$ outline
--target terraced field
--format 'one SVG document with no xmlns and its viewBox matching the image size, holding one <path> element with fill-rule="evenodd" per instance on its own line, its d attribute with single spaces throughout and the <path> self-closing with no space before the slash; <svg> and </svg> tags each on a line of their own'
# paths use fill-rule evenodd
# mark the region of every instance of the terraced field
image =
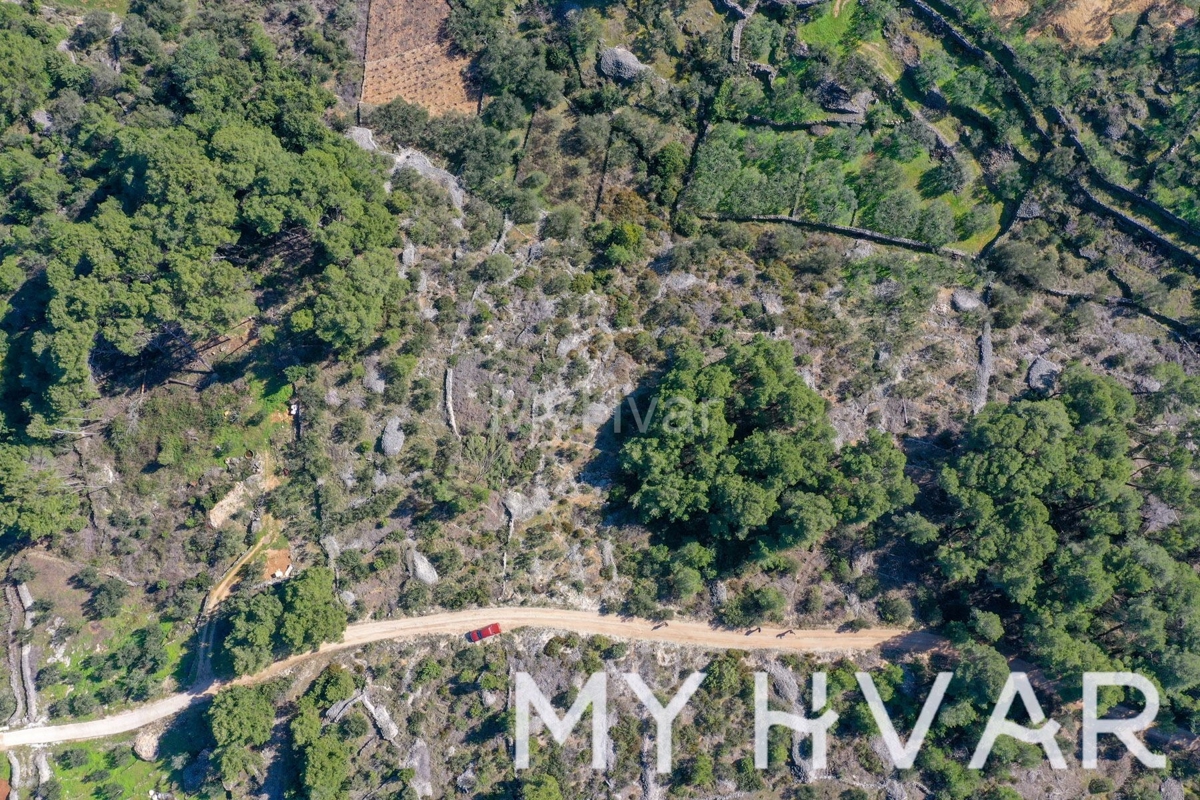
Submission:
<svg viewBox="0 0 1200 800">
<path fill-rule="evenodd" d="M 468 58 L 454 51 L 443 29 L 450 9 L 445 0 L 375 0 L 370 5 L 364 75 L 361 96 L 363 104 L 380 105 L 398 98 L 424 106 L 434 115 L 451 111 L 473 112 L 478 101 L 465 78 L 464 71 L 470 63 Z"/>
</svg>

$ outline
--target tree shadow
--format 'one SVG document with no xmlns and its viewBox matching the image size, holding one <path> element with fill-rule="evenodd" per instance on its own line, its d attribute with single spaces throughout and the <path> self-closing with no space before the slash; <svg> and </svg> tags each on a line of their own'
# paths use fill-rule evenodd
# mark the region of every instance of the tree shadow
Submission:
<svg viewBox="0 0 1200 800">
<path fill-rule="evenodd" d="M 205 720 L 208 698 L 198 700 L 170 720 L 159 739 L 158 748 L 158 762 L 174 784 L 191 793 L 197 792 L 202 786 L 209 770 L 200 754 L 216 746 Z"/>
<path fill-rule="evenodd" d="M 274 750 L 274 757 L 270 759 L 266 772 L 262 777 L 256 797 L 264 797 L 270 800 L 280 800 L 293 796 L 298 789 L 298 777 L 300 770 L 289 744 L 290 736 L 287 731 L 287 718 L 274 725 L 270 745 Z"/>
<path fill-rule="evenodd" d="M 8 348 L 4 359 L 0 359 L 0 392 L 5 400 L 3 411 L 11 428 L 21 428 L 28 420 L 29 412 L 22 408 L 22 400 L 32 400 L 33 411 L 39 410 L 40 396 L 36 385 L 51 380 L 31 352 L 35 333 L 43 327 L 45 307 L 49 299 L 49 285 L 43 269 L 26 279 L 9 299 L 3 316 L 0 320 L 0 330 L 8 335 Z"/>
<path fill-rule="evenodd" d="M 508 730 L 506 718 L 502 713 L 492 713 L 485 717 L 478 726 L 468 732 L 464 738 L 464 743 L 478 745 L 484 744 L 505 735 Z"/>
</svg>

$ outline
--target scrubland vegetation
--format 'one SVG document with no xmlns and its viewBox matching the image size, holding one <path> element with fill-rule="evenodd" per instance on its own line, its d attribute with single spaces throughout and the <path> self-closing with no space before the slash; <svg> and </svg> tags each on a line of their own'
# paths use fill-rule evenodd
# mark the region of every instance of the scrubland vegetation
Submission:
<svg viewBox="0 0 1200 800">
<path fill-rule="evenodd" d="M 475 646 L 430 638 L 311 659 L 279 677 L 234 686 L 147 737 L 65 745 L 48 754 L 49 781 L 23 752 L 24 797 L 123 797 L 170 791 L 175 797 L 631 797 L 651 783 L 675 797 L 945 798 L 1194 796 L 1200 712 L 1200 497 L 1196 490 L 1197 356 L 1196 45 L 1190 7 L 1165 4 L 1111 19 L 1105 43 L 1085 49 L 1054 39 L 1055 4 L 1035 4 L 1013 21 L 974 1 L 856 0 L 733 6 L 686 0 L 589 4 L 453 0 L 445 34 L 471 60 L 480 113 L 435 115 L 400 98 L 376 108 L 356 105 L 365 10 L 350 2 L 135 1 L 129 4 L 0 3 L 0 503 L 8 625 L 0 708 L 9 725 L 97 718 L 205 681 L 251 675 L 338 638 L 354 622 L 502 604 L 562 605 L 666 621 L 681 615 L 728 626 L 930 629 L 944 646 L 831 660 L 683 650 L 526 630 Z M 1151 677 L 1164 697 L 1153 746 L 1170 754 L 1168 772 L 1145 772 L 1114 746 L 1098 771 L 1052 775 L 1037 749 L 1003 738 L 983 772 L 964 766 L 1010 666 L 1033 670 L 1046 712 L 1066 720 L 1083 671 L 1133 670 Z M 676 731 L 676 771 L 652 775 L 632 700 L 617 713 L 609 772 L 590 773 L 582 736 L 560 747 L 541 735 L 529 773 L 512 770 L 508 681 L 517 668 L 535 673 L 557 705 L 569 702 L 586 671 L 636 671 L 665 692 L 695 668 L 709 675 Z M 825 775 L 813 775 L 776 731 L 768 771 L 752 770 L 751 671 L 770 669 L 779 705 L 805 698 L 806 674 L 826 668 L 841 745 Z M 867 666 L 904 732 L 939 669 L 956 678 L 915 769 L 895 774 L 884 765 L 853 671 Z M 395 162 L 410 147 L 430 160 Z"/>
</svg>

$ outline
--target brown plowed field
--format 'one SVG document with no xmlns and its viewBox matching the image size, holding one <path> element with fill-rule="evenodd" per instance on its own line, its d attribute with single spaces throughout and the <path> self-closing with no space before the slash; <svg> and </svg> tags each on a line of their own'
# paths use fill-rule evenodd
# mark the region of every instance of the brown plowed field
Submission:
<svg viewBox="0 0 1200 800">
<path fill-rule="evenodd" d="M 464 71 L 470 60 L 451 51 L 451 44 L 442 31 L 450 9 L 446 0 L 372 0 L 369 11 L 364 76 L 361 101 L 365 104 L 380 105 L 397 98 L 421 105 L 435 115 L 451 111 L 471 113 L 476 109 L 477 101 L 465 80 Z"/>
</svg>

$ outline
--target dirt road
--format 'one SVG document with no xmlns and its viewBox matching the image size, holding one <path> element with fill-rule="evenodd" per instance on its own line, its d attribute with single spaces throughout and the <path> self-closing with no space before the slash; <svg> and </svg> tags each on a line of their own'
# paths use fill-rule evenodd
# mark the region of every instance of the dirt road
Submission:
<svg viewBox="0 0 1200 800">
<path fill-rule="evenodd" d="M 276 539 L 281 527 L 270 513 L 262 513 L 262 526 L 259 537 L 255 544 L 230 567 L 220 581 L 210 589 L 204 604 L 204 613 L 211 613 L 229 596 L 233 588 L 241 579 L 241 571 L 244 566 L 265 549 Z"/>
<path fill-rule="evenodd" d="M 871 650 L 885 646 L 903 650 L 920 650 L 937 646 L 943 640 L 933 634 L 871 628 L 855 632 L 838 632 L 830 630 L 797 630 L 785 636 L 782 629 L 765 627 L 753 633 L 715 628 L 705 623 L 677 619 L 665 624 L 574 610 L 526 607 L 498 607 L 354 624 L 348 627 L 341 642 L 323 645 L 319 651 L 297 655 L 274 664 L 259 673 L 239 679 L 237 683 L 255 683 L 280 674 L 304 660 L 381 641 L 430 635 L 463 636 L 467 631 L 498 621 L 505 631 L 528 627 L 567 631 L 585 635 L 602 635 L 615 639 L 662 642 L 705 649 L 773 650 L 787 652 L 829 653 Z M 33 727 L 0 732 L 0 750 L 26 745 L 49 744 L 106 737 L 126 733 L 175 714 L 215 693 L 221 685 L 216 684 L 182 693 L 98 720 L 43 727 Z"/>
</svg>

